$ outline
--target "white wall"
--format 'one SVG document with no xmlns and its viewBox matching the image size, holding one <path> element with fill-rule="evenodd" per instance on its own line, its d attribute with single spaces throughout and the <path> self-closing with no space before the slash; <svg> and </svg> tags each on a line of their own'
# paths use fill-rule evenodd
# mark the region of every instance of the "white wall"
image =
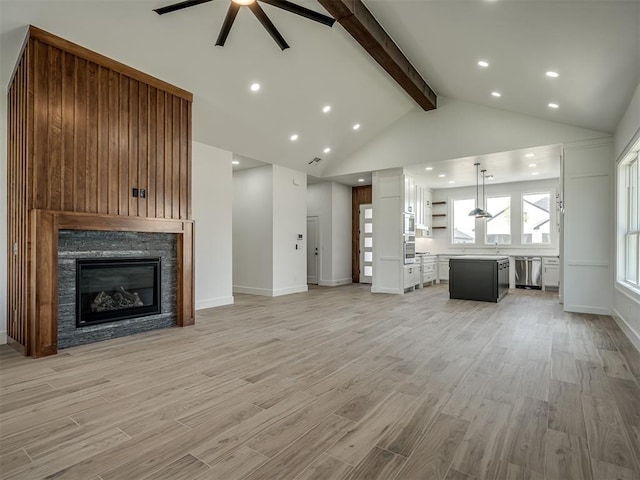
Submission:
<svg viewBox="0 0 640 480">
<path fill-rule="evenodd" d="M 568 311 L 601 314 L 612 314 L 614 226 L 615 210 L 613 198 L 613 140 L 607 141 L 580 142 L 564 146 L 563 180 L 564 202 L 564 251 L 562 252 L 564 309 Z"/>
<path fill-rule="evenodd" d="M 317 216 L 319 219 L 319 254 L 320 260 L 318 263 L 318 284 L 323 285 L 329 283 L 332 277 L 332 261 L 333 255 L 332 232 L 333 223 L 332 220 L 332 182 L 323 182 L 325 183 L 311 184 L 307 186 L 307 216 Z"/>
<path fill-rule="evenodd" d="M 640 351 L 640 295 L 619 284 L 614 277 L 613 306 L 614 317 L 621 328 Z M 614 148 L 616 164 L 622 160 L 630 150 L 640 139 L 640 84 L 639 84 L 627 110 L 616 130 L 614 137 Z M 619 183 L 616 177 L 616 186 Z M 616 238 L 612 241 L 617 244 Z"/>
<path fill-rule="evenodd" d="M 234 172 L 233 180 L 233 292 L 247 293 L 271 296 L 273 288 L 273 175 L 272 165 Z"/>
<path fill-rule="evenodd" d="M 233 153 L 193 141 L 192 155 L 193 171 L 192 199 L 193 217 L 195 221 L 195 303 L 196 309 L 208 308 L 233 303 L 232 288 L 232 206 L 233 194 L 231 154 Z"/>
<path fill-rule="evenodd" d="M 552 191 L 552 208 L 555 202 L 555 196 L 560 186 L 558 178 L 524 182 L 518 182 L 489 185 L 485 186 L 485 196 L 512 195 L 511 212 L 511 227 L 512 245 L 498 245 L 497 252 L 512 255 L 559 255 L 559 234 L 557 226 L 557 217 L 555 208 L 552 209 L 553 241 L 549 246 L 521 245 L 521 223 L 522 213 L 521 202 L 515 200 L 520 198 L 521 194 L 544 191 Z M 476 198 L 476 186 L 432 190 L 432 198 L 433 202 L 446 201 L 447 228 L 433 230 L 433 240 L 417 238 L 417 250 L 433 253 L 479 253 L 496 252 L 496 247 L 489 245 L 451 245 L 452 219 L 452 200 L 466 198 Z M 484 242 L 485 226 L 484 220 L 476 220 L 476 237 L 480 242 Z"/>
<path fill-rule="evenodd" d="M 0 142 L 0 344 L 6 343 L 7 284 L 7 196 L 7 156 L 6 141 Z M 0 90 L 0 139 L 6 139 L 7 95 L 7 90 L 3 86 Z"/>
<path fill-rule="evenodd" d="M 301 172 L 278 166 L 273 164 L 273 245 L 273 280 L 272 295 L 276 296 L 307 291 L 306 276 L 306 239 L 307 193 L 306 174 Z M 303 239 L 297 240 L 300 233 Z"/>
<path fill-rule="evenodd" d="M 640 85 L 639 83 L 625 113 L 617 127 L 614 136 L 614 158 L 619 161 L 626 152 L 640 137 Z"/>
<path fill-rule="evenodd" d="M 351 283 L 351 187 L 334 182 L 321 183 L 309 185 L 307 191 L 307 216 L 318 216 L 320 227 L 320 246 L 319 285 L 328 286 L 335 286 Z"/>
<path fill-rule="evenodd" d="M 331 285 L 337 285 L 352 283 L 352 273 L 351 269 L 352 255 L 352 191 L 351 187 L 336 183 L 332 183 L 332 266 Z"/>
<path fill-rule="evenodd" d="M 415 110 L 400 119 L 375 139 L 349 157 L 336 164 L 329 164 L 321 174 L 328 176 L 346 174 L 419 164 L 540 146 L 557 144 L 611 136 L 604 133 L 553 122 L 522 114 L 515 113 L 447 98 L 438 97 L 438 109 L 426 112 Z"/>
</svg>

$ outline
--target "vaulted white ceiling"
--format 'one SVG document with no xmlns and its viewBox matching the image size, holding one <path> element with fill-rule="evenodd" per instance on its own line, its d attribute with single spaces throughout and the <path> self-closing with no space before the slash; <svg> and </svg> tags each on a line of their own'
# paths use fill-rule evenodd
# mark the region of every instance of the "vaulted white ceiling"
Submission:
<svg viewBox="0 0 640 480">
<path fill-rule="evenodd" d="M 6 86 L 29 23 L 194 92 L 194 140 L 232 151 L 238 155 L 278 164 L 317 175 L 328 165 L 337 165 L 404 116 L 418 109 L 412 101 L 337 23 L 332 29 L 267 5 L 263 7 L 292 48 L 282 52 L 247 9 L 241 9 L 225 47 L 213 46 L 230 0 L 218 0 L 160 17 L 151 11 L 174 0 L 0 0 L 0 84 Z M 609 133 L 613 131 L 640 80 L 640 1 L 540 1 L 364 0 L 367 5 L 437 94 Z M 315 0 L 301 0 L 295 2 L 320 12 L 324 11 Z M 553 69 L 561 75 L 555 79 L 546 78 L 544 72 Z M 255 82 L 261 83 L 261 91 L 253 94 L 248 87 Z M 481 70 L 475 62 L 486 59 L 491 66 Z M 321 167 L 308 164 L 315 157 L 322 157 Z M 549 110 L 548 102 L 558 102 L 560 109 Z M 332 105 L 331 113 L 321 113 L 324 105 Z M 294 132 L 300 136 L 295 143 L 289 139 Z M 491 97 L 491 91 L 500 91 L 501 98 Z M 356 122 L 362 126 L 357 132 L 351 128 Z"/>
</svg>

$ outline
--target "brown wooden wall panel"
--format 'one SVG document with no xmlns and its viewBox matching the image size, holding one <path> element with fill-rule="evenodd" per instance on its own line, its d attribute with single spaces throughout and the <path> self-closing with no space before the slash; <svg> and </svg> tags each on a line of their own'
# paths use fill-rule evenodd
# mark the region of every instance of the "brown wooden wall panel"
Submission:
<svg viewBox="0 0 640 480">
<path fill-rule="evenodd" d="M 34 208 L 55 210 L 181 219 L 188 219 L 190 215 L 190 133 L 191 101 L 162 90 L 151 87 L 122 73 L 76 56 L 33 37 L 34 72 L 34 137 L 36 141 L 33 158 L 35 197 Z M 145 198 L 133 197 L 132 188 L 145 189 L 149 194 Z M 155 138 L 155 152 L 150 152 L 148 146 Z"/>
<path fill-rule="evenodd" d="M 28 129 L 30 106 L 28 88 L 29 50 L 26 46 L 15 70 L 14 79 L 8 91 L 8 137 L 13 140 L 7 142 L 8 167 L 7 172 L 8 178 L 7 201 L 8 205 L 7 294 L 7 333 L 10 345 L 27 355 L 28 309 L 27 287 L 29 280 L 29 265 L 28 212 L 29 196 L 31 191 L 29 173 L 26 167 L 29 149 L 29 140 L 23 133 Z"/>
<path fill-rule="evenodd" d="M 360 234 L 359 229 L 359 209 L 362 204 L 372 204 L 372 186 L 352 187 L 352 283 L 360 283 L 359 270 L 360 266 L 359 261 L 360 258 L 359 251 Z"/>
<path fill-rule="evenodd" d="M 35 295 L 54 297 L 56 292 L 36 292 L 35 288 L 55 288 L 54 282 L 41 278 L 36 268 L 29 268 L 32 248 L 47 249 L 46 245 L 40 245 L 31 214 L 34 210 L 187 221 L 191 218 L 191 94 L 183 90 L 31 26 L 10 83 L 8 93 L 8 256 L 8 291 L 7 332 L 14 346 L 27 354 L 36 347 L 40 353 L 50 351 L 55 343 L 47 344 L 54 332 L 39 328 L 49 340 L 29 336 L 35 311 L 44 304 Z M 132 188 L 146 191 L 145 198 L 133 197 Z M 14 244 L 18 254 L 13 254 Z"/>
</svg>

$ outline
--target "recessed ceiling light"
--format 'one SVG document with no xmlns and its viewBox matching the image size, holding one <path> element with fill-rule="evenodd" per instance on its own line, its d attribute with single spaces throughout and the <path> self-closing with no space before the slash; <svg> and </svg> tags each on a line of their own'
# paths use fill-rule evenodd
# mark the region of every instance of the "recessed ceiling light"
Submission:
<svg viewBox="0 0 640 480">
<path fill-rule="evenodd" d="M 324 106 L 322 110 L 324 112 L 322 113 L 326 113 L 330 112 L 331 108 L 331 106 L 329 105 L 325 105 L 327 106 Z"/>
<path fill-rule="evenodd" d="M 454 182 L 456 181 L 451 180 L 447 183 L 452 184 L 456 183 Z"/>
<path fill-rule="evenodd" d="M 489 66 L 489 63 L 487 61 L 481 60 L 477 62 L 477 65 L 481 67 L 485 68 Z"/>
<path fill-rule="evenodd" d="M 366 180 L 364 178 L 360 178 L 359 177 L 358 182 L 363 182 Z"/>
<path fill-rule="evenodd" d="M 532 172 L 532 175 L 535 176 L 539 175 L 539 172 Z"/>
<path fill-rule="evenodd" d="M 428 171 L 432 171 L 433 169 L 433 167 L 426 167 L 425 170 Z"/>
<path fill-rule="evenodd" d="M 234 165 L 239 165 L 240 163 L 239 161 L 235 160 L 233 160 L 232 163 Z"/>
<path fill-rule="evenodd" d="M 331 148 L 328 147 L 326 148 L 322 151 L 326 154 L 327 154 L 331 152 Z"/>
<path fill-rule="evenodd" d="M 527 153 L 526 155 L 525 153 L 525 158 L 531 158 L 535 156 L 535 154 L 533 153 Z"/>
<path fill-rule="evenodd" d="M 491 93 L 491 95 L 498 98 L 501 97 L 501 93 L 495 91 Z"/>
<path fill-rule="evenodd" d="M 352 130 L 356 130 L 360 129 L 360 126 L 362 125 L 358 124 L 354 124 L 352 128 L 354 129 Z"/>
<path fill-rule="evenodd" d="M 439 177 L 442 178 L 446 177 L 446 174 L 439 174 Z"/>
<path fill-rule="evenodd" d="M 532 168 L 538 166 L 534 163 L 529 164 L 528 166 Z"/>
<path fill-rule="evenodd" d="M 255 83 L 251 85 L 250 88 L 251 91 L 256 92 L 260 90 L 261 86 L 259 83 Z"/>
<path fill-rule="evenodd" d="M 290 139 L 291 141 L 295 141 L 299 138 L 298 134 L 294 134 L 292 135 L 291 135 Z"/>
<path fill-rule="evenodd" d="M 559 105 L 555 103 L 550 103 L 549 102 L 548 107 L 554 109 L 558 109 L 559 107 Z"/>
<path fill-rule="evenodd" d="M 555 78 L 559 77 L 559 74 L 557 72 L 553 71 L 547 71 L 545 75 L 551 78 Z"/>
</svg>

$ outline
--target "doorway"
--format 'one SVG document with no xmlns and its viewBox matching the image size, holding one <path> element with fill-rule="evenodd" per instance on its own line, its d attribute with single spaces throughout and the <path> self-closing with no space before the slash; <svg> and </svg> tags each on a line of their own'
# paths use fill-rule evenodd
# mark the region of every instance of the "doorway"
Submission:
<svg viewBox="0 0 640 480">
<path fill-rule="evenodd" d="M 359 208 L 359 254 L 360 276 L 360 283 L 372 284 L 373 266 L 373 209 L 371 204 L 361 204 Z"/>
<path fill-rule="evenodd" d="M 319 266 L 319 216 L 307 216 L 307 284 L 318 284 Z"/>
</svg>

